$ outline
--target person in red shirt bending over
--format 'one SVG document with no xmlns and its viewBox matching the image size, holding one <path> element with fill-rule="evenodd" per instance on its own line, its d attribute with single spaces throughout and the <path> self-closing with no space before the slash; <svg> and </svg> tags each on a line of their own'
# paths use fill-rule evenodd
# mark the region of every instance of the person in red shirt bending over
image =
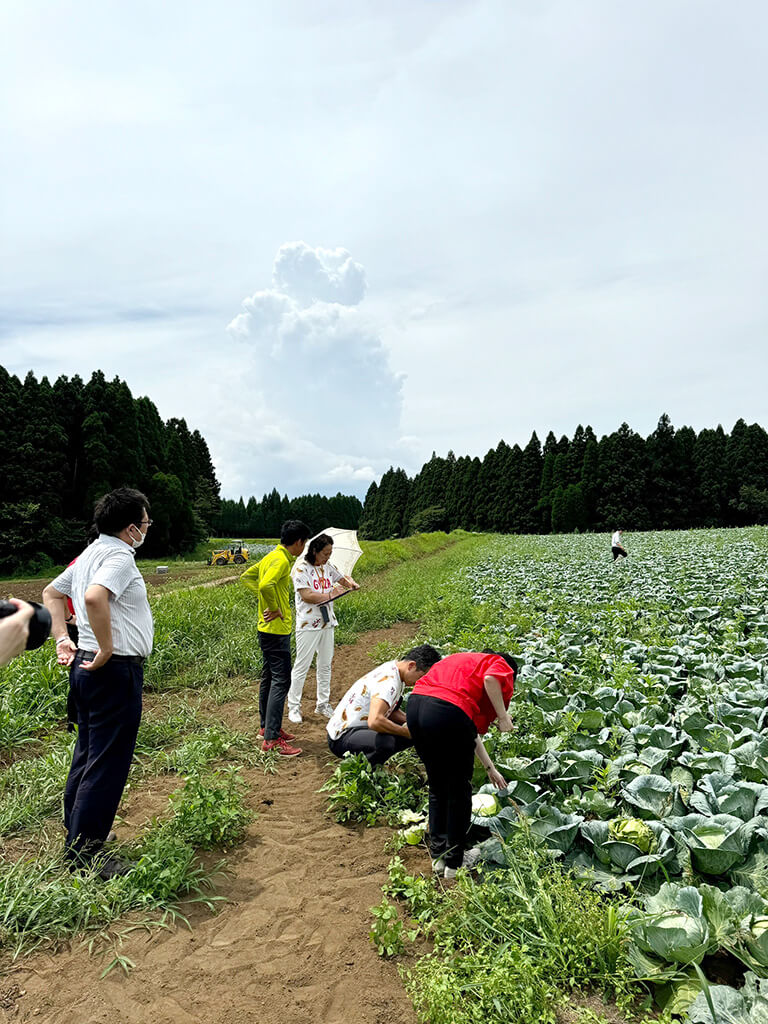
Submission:
<svg viewBox="0 0 768 1024">
<path fill-rule="evenodd" d="M 481 739 L 495 719 L 501 732 L 511 731 L 512 723 L 506 709 L 512 696 L 517 664 L 508 654 L 487 651 L 453 654 L 436 663 L 415 685 L 407 704 L 407 723 L 415 748 L 427 771 L 429 790 L 429 844 L 434 872 L 449 880 L 455 878 L 457 869 L 462 866 L 471 867 L 473 858 L 464 856 L 471 816 L 473 761 L 475 754 L 486 769 L 490 781 L 501 790 L 507 786 L 506 780 L 494 767 Z"/>
</svg>

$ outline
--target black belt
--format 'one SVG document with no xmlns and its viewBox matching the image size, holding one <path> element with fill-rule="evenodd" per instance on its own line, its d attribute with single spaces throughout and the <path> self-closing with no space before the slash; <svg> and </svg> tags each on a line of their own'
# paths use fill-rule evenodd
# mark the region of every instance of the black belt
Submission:
<svg viewBox="0 0 768 1024">
<path fill-rule="evenodd" d="M 125 663 L 130 663 L 142 665 L 146 662 L 146 657 L 135 655 L 124 655 L 112 654 L 109 661 Z M 75 656 L 83 660 L 87 660 L 92 661 L 96 656 L 96 652 L 92 652 L 78 649 Z"/>
</svg>

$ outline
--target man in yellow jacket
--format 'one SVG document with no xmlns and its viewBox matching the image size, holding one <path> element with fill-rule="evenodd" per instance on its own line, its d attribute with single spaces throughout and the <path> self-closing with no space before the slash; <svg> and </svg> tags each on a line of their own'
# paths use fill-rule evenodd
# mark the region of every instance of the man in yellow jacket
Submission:
<svg viewBox="0 0 768 1024">
<path fill-rule="evenodd" d="M 282 525 L 280 543 L 257 563 L 246 570 L 240 580 L 258 596 L 258 633 L 263 662 L 260 687 L 259 706 L 264 751 L 273 750 L 281 756 L 297 756 L 302 750 L 289 744 L 293 737 L 282 729 L 283 712 L 291 678 L 291 661 L 290 638 L 292 623 L 290 596 L 292 588 L 291 569 L 296 558 L 302 551 L 312 532 L 305 524 L 297 520 L 289 520 Z"/>
</svg>

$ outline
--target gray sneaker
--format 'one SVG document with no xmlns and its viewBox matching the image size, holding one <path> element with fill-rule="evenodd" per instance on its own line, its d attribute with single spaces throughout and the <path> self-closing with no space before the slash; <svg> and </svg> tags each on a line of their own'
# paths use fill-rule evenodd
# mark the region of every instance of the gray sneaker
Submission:
<svg viewBox="0 0 768 1024">
<path fill-rule="evenodd" d="M 327 702 L 316 705 L 315 712 L 329 719 L 333 716 L 334 711 L 330 703 Z"/>
<path fill-rule="evenodd" d="M 482 859 L 482 853 L 478 847 L 474 847 L 464 852 L 462 866 L 463 867 L 470 870 L 476 867 Z"/>
</svg>

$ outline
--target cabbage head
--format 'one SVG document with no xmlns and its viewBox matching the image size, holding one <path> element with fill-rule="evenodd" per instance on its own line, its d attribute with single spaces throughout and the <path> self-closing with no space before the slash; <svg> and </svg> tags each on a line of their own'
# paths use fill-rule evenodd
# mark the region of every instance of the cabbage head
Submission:
<svg viewBox="0 0 768 1024">
<path fill-rule="evenodd" d="M 719 985 L 710 985 L 707 992 L 700 993 L 689 1008 L 686 1024 L 768 1024 L 768 994 L 766 982 L 758 980 L 754 974 L 748 972 L 745 976 L 743 989 L 737 991 L 729 986 Z"/>
<path fill-rule="evenodd" d="M 500 805 L 497 799 L 493 794 L 487 793 L 479 793 L 472 797 L 472 814 L 481 817 L 492 817 L 498 814 L 500 809 Z"/>
<path fill-rule="evenodd" d="M 656 895 L 647 898 L 645 902 L 645 914 L 634 918 L 632 926 L 633 938 L 640 949 L 653 954 L 664 960 L 687 965 L 701 962 L 710 945 L 709 927 L 703 912 L 702 896 L 695 887 L 664 883 Z"/>
<path fill-rule="evenodd" d="M 401 830 L 401 834 L 408 845 L 417 845 L 421 843 L 424 837 L 425 831 L 425 827 L 422 823 L 421 825 L 413 825 L 405 829 Z"/>
<path fill-rule="evenodd" d="M 609 825 L 609 836 L 611 840 L 632 844 L 643 854 L 650 854 L 656 851 L 657 845 L 656 838 L 650 827 L 640 819 L 634 818 L 624 818 L 611 821 Z"/>
<path fill-rule="evenodd" d="M 740 929 L 743 941 L 750 958 L 750 965 L 759 970 L 763 973 L 768 966 L 768 916 L 764 915 L 749 915 L 741 922 Z"/>
<path fill-rule="evenodd" d="M 749 825 L 730 815 L 719 814 L 708 818 L 689 814 L 688 819 L 698 819 L 692 826 L 684 828 L 684 840 L 690 851 L 693 865 L 700 872 L 710 875 L 723 875 L 745 858 L 748 852 L 752 834 Z"/>
</svg>

